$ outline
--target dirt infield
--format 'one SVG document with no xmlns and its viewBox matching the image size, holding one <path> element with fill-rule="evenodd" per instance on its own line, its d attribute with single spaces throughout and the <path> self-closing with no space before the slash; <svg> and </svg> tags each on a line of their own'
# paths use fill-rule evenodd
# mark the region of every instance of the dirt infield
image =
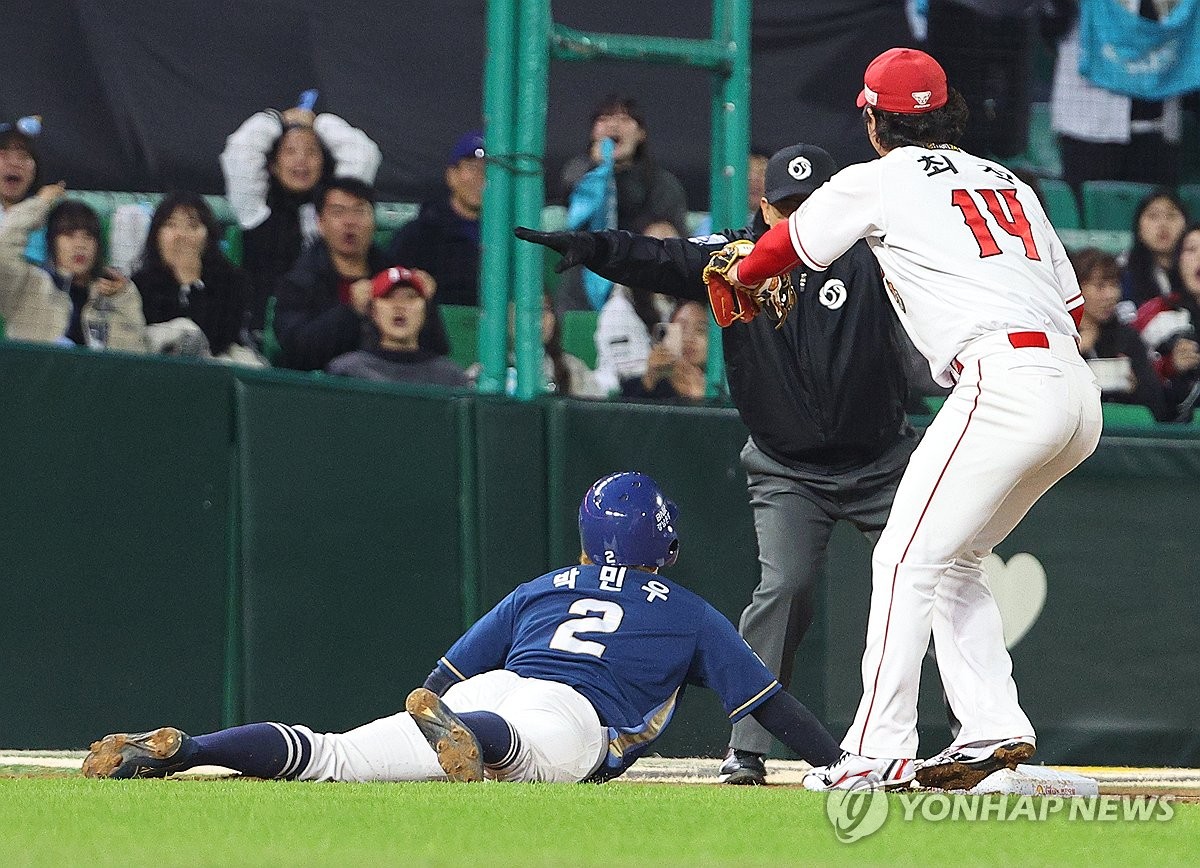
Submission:
<svg viewBox="0 0 1200 868">
<path fill-rule="evenodd" d="M 1200 769 L 1085 766 L 1056 766 L 1052 768 L 1087 776 L 1098 781 L 1101 794 L 1171 796 L 1188 801 L 1200 801 Z M 716 782 L 720 760 L 705 758 L 670 758 L 648 757 L 639 760 L 620 780 L 631 783 L 711 784 Z M 85 755 L 83 751 L 0 751 L 0 776 L 41 776 L 78 770 Z M 809 765 L 801 761 L 768 760 L 767 767 L 770 784 L 780 786 L 799 786 Z M 229 771 L 219 767 L 200 767 L 183 774 L 208 777 L 230 775 Z"/>
</svg>

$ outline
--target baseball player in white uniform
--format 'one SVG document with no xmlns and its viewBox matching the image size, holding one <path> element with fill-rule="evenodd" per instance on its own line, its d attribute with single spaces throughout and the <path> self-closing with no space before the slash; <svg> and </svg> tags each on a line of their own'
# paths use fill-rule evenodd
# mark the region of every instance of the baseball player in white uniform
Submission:
<svg viewBox="0 0 1200 868">
<path fill-rule="evenodd" d="M 898 489 L 888 522 L 873 553 L 873 590 L 862 670 L 864 693 L 837 762 L 813 769 L 804 780 L 809 789 L 843 789 L 866 783 L 888 787 L 919 784 L 953 789 L 970 787 L 999 768 L 1012 767 L 1034 754 L 1035 730 L 1018 703 L 999 613 L 980 562 L 1005 538 L 1043 493 L 1093 452 L 1101 431 L 1100 393 L 1076 346 L 1083 299 L 1067 256 L 1033 190 L 1000 165 L 954 147 L 966 124 L 966 106 L 932 56 L 898 47 L 881 54 L 868 66 L 858 104 L 879 159 L 845 168 L 814 192 L 786 223 L 777 224 L 730 273 L 734 284 L 751 288 L 802 263 L 821 271 L 860 238 L 866 238 L 882 269 L 887 291 L 905 329 L 929 362 L 935 380 L 955 388 L 914 452 Z M 953 745 L 924 763 L 916 763 L 918 679 L 932 629 L 944 690 L 963 727 Z"/>
</svg>

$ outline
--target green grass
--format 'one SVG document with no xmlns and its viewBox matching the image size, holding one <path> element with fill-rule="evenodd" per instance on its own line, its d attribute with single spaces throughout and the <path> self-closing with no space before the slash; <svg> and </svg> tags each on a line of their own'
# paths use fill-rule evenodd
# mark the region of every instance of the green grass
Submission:
<svg viewBox="0 0 1200 868">
<path fill-rule="evenodd" d="M 825 815 L 825 797 L 796 789 L 638 784 L 578 785 L 323 784 L 227 780 L 107 781 L 34 777 L 0 779 L 0 865 L 414 864 L 469 865 L 762 865 L 837 864 L 1156 865 L 1193 863 L 1200 843 L 1200 805 L 1176 805 L 1174 819 L 1165 823 L 1081 823 L 1060 816 L 1045 822 L 904 822 L 894 796 L 889 818 L 879 833 L 850 845 L 838 844 Z"/>
</svg>

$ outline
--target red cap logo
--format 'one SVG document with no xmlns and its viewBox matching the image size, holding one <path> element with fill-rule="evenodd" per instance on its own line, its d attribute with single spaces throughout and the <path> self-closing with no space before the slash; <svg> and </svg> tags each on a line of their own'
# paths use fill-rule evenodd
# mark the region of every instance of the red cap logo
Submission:
<svg viewBox="0 0 1200 868">
<path fill-rule="evenodd" d="M 429 289 L 421 275 L 405 267 L 397 266 L 387 269 L 377 274 L 372 281 L 372 297 L 377 299 L 387 296 L 395 286 L 412 286 L 423 298 L 428 299 L 430 294 Z"/>
<path fill-rule="evenodd" d="M 934 58 L 922 51 L 905 48 L 893 48 L 879 55 L 868 65 L 864 77 L 864 87 L 857 99 L 857 107 L 871 106 L 884 111 L 905 114 L 919 114 L 945 106 L 948 98 L 948 91 L 945 72 Z"/>
</svg>

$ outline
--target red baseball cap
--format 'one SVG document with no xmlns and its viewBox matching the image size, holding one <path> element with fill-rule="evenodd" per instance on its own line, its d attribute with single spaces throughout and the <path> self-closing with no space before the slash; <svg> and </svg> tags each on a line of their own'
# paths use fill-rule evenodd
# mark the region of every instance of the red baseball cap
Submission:
<svg viewBox="0 0 1200 868">
<path fill-rule="evenodd" d="M 417 290 L 423 299 L 428 299 L 430 295 L 430 288 L 421 275 L 407 268 L 400 266 L 396 266 L 387 269 L 377 274 L 372 280 L 372 297 L 376 299 L 386 297 L 396 286 L 410 286 Z"/>
<path fill-rule="evenodd" d="M 926 52 L 908 48 L 892 48 L 876 57 L 868 66 L 864 75 L 864 86 L 857 99 L 857 105 L 860 109 L 868 105 L 884 111 L 905 114 L 920 114 L 942 107 L 948 100 L 948 90 L 945 72 L 938 62 Z"/>
</svg>

